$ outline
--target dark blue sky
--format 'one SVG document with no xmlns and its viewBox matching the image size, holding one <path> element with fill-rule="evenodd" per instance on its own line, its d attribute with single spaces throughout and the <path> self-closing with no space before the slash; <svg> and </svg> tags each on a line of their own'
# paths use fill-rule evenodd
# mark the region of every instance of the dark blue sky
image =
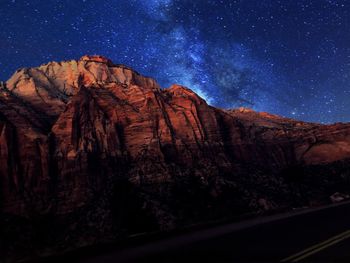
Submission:
<svg viewBox="0 0 350 263">
<path fill-rule="evenodd" d="M 99 54 L 109 57 L 116 63 L 126 64 L 143 74 L 155 77 L 164 88 L 176 82 L 193 89 L 213 105 L 226 108 L 244 106 L 309 121 L 324 122 L 350 121 L 350 1 L 342 0 L 239 0 L 233 1 L 207 0 L 61 0 L 0 0 L 0 80 L 6 80 L 19 67 L 37 66 L 52 60 L 58 61 L 78 58 L 85 54 Z"/>
</svg>

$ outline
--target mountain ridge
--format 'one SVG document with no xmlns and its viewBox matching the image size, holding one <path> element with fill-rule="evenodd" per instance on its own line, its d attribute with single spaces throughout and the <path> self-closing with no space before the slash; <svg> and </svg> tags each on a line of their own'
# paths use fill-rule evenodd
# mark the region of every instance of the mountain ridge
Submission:
<svg viewBox="0 0 350 263">
<path fill-rule="evenodd" d="M 350 123 L 325 125 L 298 121 L 266 113 L 260 113 L 243 108 L 228 110 L 219 109 L 209 105 L 192 90 L 177 84 L 163 90 L 154 79 L 142 76 L 128 67 L 119 67 L 108 59 L 100 56 L 85 56 L 78 61 L 52 62 L 38 67 L 17 71 L 0 91 L 0 217 L 3 222 L 23 222 L 3 231 L 3 241 L 7 246 L 4 251 L 15 251 L 18 246 L 23 247 L 34 236 L 39 235 L 51 245 L 38 243 L 34 249 L 53 248 L 62 243 L 66 248 L 121 238 L 130 233 L 158 230 L 164 231 L 217 219 L 229 218 L 249 213 L 256 214 L 327 203 L 334 192 L 347 193 L 350 180 Z M 18 234 L 26 238 L 9 242 Z M 12 221 L 7 218 L 18 218 Z"/>
</svg>

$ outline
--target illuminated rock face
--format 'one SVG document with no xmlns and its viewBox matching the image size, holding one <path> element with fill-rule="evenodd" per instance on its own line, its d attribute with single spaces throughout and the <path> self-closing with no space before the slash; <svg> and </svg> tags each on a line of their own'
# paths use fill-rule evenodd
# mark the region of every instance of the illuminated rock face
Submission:
<svg viewBox="0 0 350 263">
<path fill-rule="evenodd" d="M 0 85 L 0 150 L 1 208 L 3 212 L 29 217 L 48 214 L 65 215 L 86 207 L 98 207 L 102 217 L 114 209 L 118 194 L 128 188 L 126 196 L 131 193 L 136 196 L 141 208 L 153 218 L 158 226 L 166 228 L 199 221 L 206 212 L 222 216 L 241 213 L 259 208 L 259 200 L 265 200 L 263 207 L 279 207 L 275 191 L 287 197 L 290 193 L 283 176 L 275 176 L 290 167 L 314 165 L 324 165 L 350 158 L 350 124 L 324 125 L 300 122 L 265 113 L 258 113 L 248 109 L 223 110 L 212 107 L 192 91 L 177 84 L 162 90 L 155 80 L 143 76 L 125 66 L 113 64 L 109 59 L 99 56 L 85 56 L 77 61 L 53 62 L 36 68 L 20 69 L 5 83 Z M 118 186 L 127 185 L 124 190 Z"/>
</svg>

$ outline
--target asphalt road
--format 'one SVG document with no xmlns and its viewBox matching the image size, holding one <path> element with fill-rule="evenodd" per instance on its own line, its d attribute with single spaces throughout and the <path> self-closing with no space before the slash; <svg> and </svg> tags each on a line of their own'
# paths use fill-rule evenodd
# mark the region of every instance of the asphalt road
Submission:
<svg viewBox="0 0 350 263">
<path fill-rule="evenodd" d="M 97 255 L 86 257 L 78 257 L 73 260 L 77 262 L 91 263 L 100 262 L 150 262 L 154 263 L 193 262 L 321 262 L 350 262 L 350 203 L 345 203 L 326 208 L 303 211 L 289 214 L 260 218 L 240 223 L 230 224 L 159 240 L 131 247 L 117 248 L 102 255 Z"/>
</svg>

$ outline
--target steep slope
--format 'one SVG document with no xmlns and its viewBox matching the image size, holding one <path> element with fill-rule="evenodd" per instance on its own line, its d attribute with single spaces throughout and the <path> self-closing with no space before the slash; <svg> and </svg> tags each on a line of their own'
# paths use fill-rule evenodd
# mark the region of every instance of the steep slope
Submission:
<svg viewBox="0 0 350 263">
<path fill-rule="evenodd" d="M 20 221 L 14 229 L 23 229 L 28 241 L 9 242 L 5 239 L 16 234 L 10 230 L 2 230 L 5 242 L 9 246 L 3 251 L 11 251 L 16 244 L 28 242 L 33 235 L 54 247 L 60 243 L 82 245 L 135 232 L 174 228 L 185 225 L 270 210 L 275 210 L 327 202 L 329 195 L 336 191 L 345 191 L 349 185 L 350 124 L 323 125 L 296 121 L 265 113 L 258 113 L 248 109 L 223 110 L 212 107 L 188 88 L 178 85 L 163 90 L 153 79 L 145 77 L 125 66 L 113 64 L 109 59 L 99 56 L 85 56 L 77 61 L 53 62 L 36 68 L 20 69 L 5 83 L 0 86 L 0 180 L 2 221 L 15 216 Z M 43 227 L 43 220 L 48 223 L 50 231 Z"/>
</svg>

